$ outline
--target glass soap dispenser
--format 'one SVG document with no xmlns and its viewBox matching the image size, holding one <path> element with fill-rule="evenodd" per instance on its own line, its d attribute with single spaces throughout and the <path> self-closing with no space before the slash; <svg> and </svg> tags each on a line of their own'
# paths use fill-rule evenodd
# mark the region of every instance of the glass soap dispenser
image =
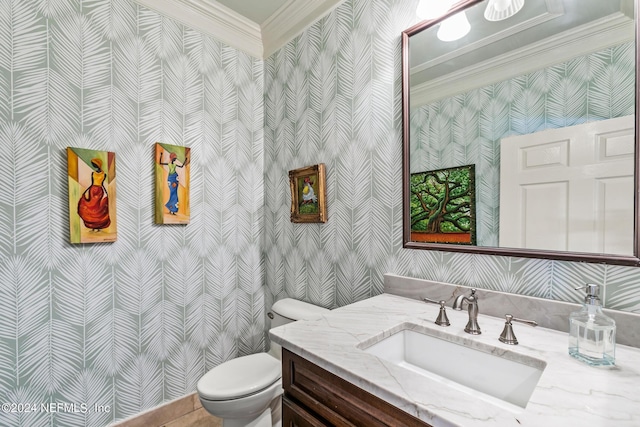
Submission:
<svg viewBox="0 0 640 427">
<path fill-rule="evenodd" d="M 611 366 L 615 364 L 615 341 L 616 325 L 614 320 L 603 313 L 601 303 L 598 297 L 600 285 L 594 284 L 587 284 L 576 289 L 586 289 L 585 302 L 581 310 L 570 314 L 569 319 L 569 355 L 592 366 Z"/>
</svg>

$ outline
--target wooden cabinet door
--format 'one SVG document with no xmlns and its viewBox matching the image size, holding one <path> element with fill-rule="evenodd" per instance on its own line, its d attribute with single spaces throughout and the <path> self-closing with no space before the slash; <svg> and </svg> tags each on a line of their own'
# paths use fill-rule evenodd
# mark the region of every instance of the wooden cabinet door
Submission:
<svg viewBox="0 0 640 427">
<path fill-rule="evenodd" d="M 316 421 L 322 424 L 307 424 L 312 426 L 323 425 L 342 427 L 431 427 L 430 425 L 385 401 L 333 374 L 305 359 L 283 348 L 282 354 L 284 398 L 295 405 L 295 407 L 313 415 Z M 284 424 L 287 426 L 304 424 Z M 305 419 L 302 413 L 298 412 L 301 417 Z"/>
</svg>

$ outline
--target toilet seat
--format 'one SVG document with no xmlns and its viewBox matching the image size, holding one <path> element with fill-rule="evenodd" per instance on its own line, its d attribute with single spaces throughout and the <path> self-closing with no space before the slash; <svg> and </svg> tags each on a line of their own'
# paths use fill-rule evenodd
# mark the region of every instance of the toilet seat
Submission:
<svg viewBox="0 0 640 427">
<path fill-rule="evenodd" d="M 259 353 L 250 355 L 239 357 L 226 362 L 210 370 L 198 382 L 197 389 L 201 398 L 214 401 L 220 401 L 236 399 L 257 393 L 267 388 L 276 382 L 280 381 L 281 375 L 281 368 L 280 361 L 265 353 Z"/>
</svg>

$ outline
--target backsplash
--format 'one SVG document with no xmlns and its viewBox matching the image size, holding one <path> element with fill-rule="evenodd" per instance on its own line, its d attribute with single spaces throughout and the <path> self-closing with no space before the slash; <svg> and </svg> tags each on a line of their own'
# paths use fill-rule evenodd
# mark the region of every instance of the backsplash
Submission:
<svg viewBox="0 0 640 427">
<path fill-rule="evenodd" d="M 576 58 L 532 73 L 480 88 L 413 109 L 411 120 L 411 172 L 419 172 L 475 163 L 476 178 L 477 238 L 478 246 L 499 246 L 500 140 L 508 136 L 527 134 L 544 130 L 577 125 L 598 120 L 608 119 L 635 114 L 635 47 L 633 43 L 626 43 L 605 50 Z"/>
<path fill-rule="evenodd" d="M 501 318 L 510 313 L 517 318 L 535 320 L 539 326 L 569 333 L 569 314 L 580 310 L 584 301 L 580 303 L 572 303 L 489 290 L 476 290 L 480 314 Z M 384 274 L 384 293 L 391 294 L 422 301 L 425 296 L 436 301 L 444 300 L 449 310 L 457 296 L 470 294 L 470 288 L 451 284 L 399 276 L 391 274 Z M 640 332 L 637 327 L 640 320 L 640 314 L 624 311 L 604 309 L 605 314 L 613 318 L 617 324 L 616 343 L 640 348 Z"/>
<path fill-rule="evenodd" d="M 578 303 L 583 295 L 572 288 L 588 281 L 602 284 L 605 307 L 621 310 L 640 312 L 640 270 L 632 267 L 406 249 L 402 248 L 401 128 L 400 33 L 415 23 L 415 0 L 348 0 L 265 61 L 265 278 L 269 291 L 269 302 L 287 295 L 330 307 L 341 306 L 383 292 L 383 274 L 387 273 Z M 293 224 L 289 222 L 288 170 L 320 162 L 327 164 L 327 194 L 328 222 L 324 224 Z"/>
<path fill-rule="evenodd" d="M 5 161 L 0 180 L 0 362 L 0 402 L 37 404 L 64 403 L 88 406 L 86 413 L 63 411 L 0 414 L 1 426 L 102 426 L 195 391 L 196 382 L 209 369 L 225 360 L 264 349 L 265 310 L 261 248 L 263 141 L 263 63 L 128 0 L 87 0 L 49 1 L 9 0 L 0 2 L 0 145 Z M 116 152 L 118 241 L 112 244 L 69 245 L 66 150 L 67 145 Z M 191 223 L 186 226 L 157 226 L 153 224 L 153 146 L 155 141 L 191 147 Z"/>
</svg>

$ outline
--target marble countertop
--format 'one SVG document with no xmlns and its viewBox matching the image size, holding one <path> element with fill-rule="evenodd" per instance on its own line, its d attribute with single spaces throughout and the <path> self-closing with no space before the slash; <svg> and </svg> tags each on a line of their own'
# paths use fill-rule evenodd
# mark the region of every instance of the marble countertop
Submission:
<svg viewBox="0 0 640 427">
<path fill-rule="evenodd" d="M 467 311 L 446 310 L 452 326 L 445 328 L 434 324 L 439 306 L 388 294 L 383 294 L 332 311 L 317 320 L 295 322 L 270 330 L 271 339 L 285 348 L 436 427 L 460 426 L 549 427 L 609 427 L 640 426 L 640 349 L 621 345 L 616 345 L 616 367 L 591 367 L 568 356 L 568 335 L 551 329 L 535 328 L 514 322 L 514 330 L 520 345 L 507 345 L 497 341 L 504 325 L 504 319 L 479 314 L 478 322 L 482 330 L 482 335 L 472 336 L 463 331 L 468 318 Z M 444 333 L 457 336 L 471 346 L 493 346 L 497 352 L 506 350 L 525 357 L 532 357 L 546 362 L 546 367 L 526 407 L 522 408 L 512 405 L 503 406 L 479 396 L 444 385 L 436 380 L 420 376 L 363 351 L 359 347 L 368 346 L 402 329 L 405 323 L 410 323 L 412 328 L 440 335 Z M 479 305 L 482 314 L 482 300 Z"/>
</svg>

